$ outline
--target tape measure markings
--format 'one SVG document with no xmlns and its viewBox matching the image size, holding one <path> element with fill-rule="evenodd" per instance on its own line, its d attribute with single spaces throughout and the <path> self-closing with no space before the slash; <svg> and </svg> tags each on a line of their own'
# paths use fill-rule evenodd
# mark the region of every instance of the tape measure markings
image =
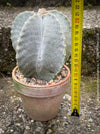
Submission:
<svg viewBox="0 0 100 134">
<path fill-rule="evenodd" d="M 83 15 L 83 0 L 72 0 L 72 38 L 71 55 L 71 114 L 73 115 L 77 115 L 77 116 L 79 115 L 80 103 L 80 87 L 81 65 L 81 57 L 82 41 L 82 31 Z"/>
</svg>

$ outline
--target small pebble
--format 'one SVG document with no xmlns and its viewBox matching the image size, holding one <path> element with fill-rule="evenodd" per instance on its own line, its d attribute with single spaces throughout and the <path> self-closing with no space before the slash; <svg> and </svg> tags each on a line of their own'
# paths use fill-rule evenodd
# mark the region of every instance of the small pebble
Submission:
<svg viewBox="0 0 100 134">
<path fill-rule="evenodd" d="M 57 79 L 60 81 L 62 78 L 60 74 L 58 77 L 57 75 Z"/>
<path fill-rule="evenodd" d="M 0 134 L 3 134 L 4 132 L 4 130 L 0 128 Z"/>
<path fill-rule="evenodd" d="M 63 125 L 65 127 L 67 127 L 68 123 L 69 122 L 64 122 Z"/>
<path fill-rule="evenodd" d="M 20 118 L 23 116 L 19 115 L 19 119 Z"/>
<path fill-rule="evenodd" d="M 14 125 L 19 126 L 20 126 L 20 123 L 17 123 Z"/>
<path fill-rule="evenodd" d="M 35 120 L 31 120 L 31 123 L 35 122 L 33 121 Z"/>
<path fill-rule="evenodd" d="M 53 80 L 51 80 L 50 79 L 49 84 L 53 83 Z"/>
<path fill-rule="evenodd" d="M 21 112 L 23 110 L 19 108 L 18 111 Z"/>
<path fill-rule="evenodd" d="M 47 134 L 52 134 L 52 130 L 50 129 L 48 129 Z"/>
<path fill-rule="evenodd" d="M 92 122 L 93 122 L 93 119 L 91 118 L 87 121 Z"/>
<path fill-rule="evenodd" d="M 6 113 L 7 112 L 3 112 L 4 116 Z"/>
<path fill-rule="evenodd" d="M 24 75 L 20 75 L 20 78 L 23 79 L 24 79 Z"/>
<path fill-rule="evenodd" d="M 37 127 L 35 131 L 38 132 L 42 131 L 41 130 L 41 127 Z"/>
<path fill-rule="evenodd" d="M 32 80 L 35 81 L 37 80 L 33 77 Z"/>
<path fill-rule="evenodd" d="M 65 116 L 62 118 L 67 119 L 67 117 Z"/>
<path fill-rule="evenodd" d="M 30 79 L 30 83 L 33 85 L 37 84 L 36 83 L 35 81 L 31 80 Z"/>
<path fill-rule="evenodd" d="M 40 84 L 44 83 L 42 81 L 42 80 L 37 79 L 37 83 Z"/>
<path fill-rule="evenodd" d="M 66 75 L 65 71 L 62 71 L 61 74 L 62 76 L 66 77 Z"/>
<path fill-rule="evenodd" d="M 88 124 L 87 127 L 90 128 L 90 124 Z"/>
<path fill-rule="evenodd" d="M 31 128 L 28 126 L 25 127 L 27 131 L 28 130 Z"/>
<path fill-rule="evenodd" d="M 14 132 L 13 128 L 12 130 L 11 128 L 10 132 Z"/>
</svg>

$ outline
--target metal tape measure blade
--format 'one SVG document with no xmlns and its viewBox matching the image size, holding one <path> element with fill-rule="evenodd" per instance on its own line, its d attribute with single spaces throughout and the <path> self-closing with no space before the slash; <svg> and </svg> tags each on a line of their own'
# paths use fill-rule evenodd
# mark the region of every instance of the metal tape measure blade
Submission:
<svg viewBox="0 0 100 134">
<path fill-rule="evenodd" d="M 79 116 L 80 104 L 80 82 L 81 76 L 80 78 L 81 74 L 81 58 L 82 42 L 82 32 L 83 16 L 83 0 L 72 0 L 72 38 L 71 55 L 71 115 Z"/>
</svg>

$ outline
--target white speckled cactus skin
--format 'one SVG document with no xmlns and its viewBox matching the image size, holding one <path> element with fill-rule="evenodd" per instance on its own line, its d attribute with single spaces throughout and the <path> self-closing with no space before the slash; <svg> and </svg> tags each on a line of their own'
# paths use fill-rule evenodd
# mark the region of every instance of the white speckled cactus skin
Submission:
<svg viewBox="0 0 100 134">
<path fill-rule="evenodd" d="M 71 54 L 71 26 L 69 21 L 67 17 L 68 16 L 63 15 L 62 13 L 55 10 L 50 10 L 49 12 L 55 15 L 59 21 L 60 25 L 62 29 L 65 40 L 66 48 L 66 60 L 68 60 L 68 59 Z"/>
<path fill-rule="evenodd" d="M 16 48 L 18 43 L 18 39 L 19 39 L 22 28 L 25 23 L 30 16 L 34 15 L 34 12 L 32 11 L 25 11 L 21 13 L 15 18 L 15 19 L 12 26 L 11 34 L 11 38 L 13 47 L 15 50 L 16 52 Z"/>
<path fill-rule="evenodd" d="M 65 58 L 69 56 L 70 55 L 71 39 L 71 29 L 70 24 L 67 18 L 63 14 L 58 12 L 58 11 L 53 10 L 47 11 L 43 9 L 38 12 L 39 13 L 27 12 L 29 11 L 20 14 L 24 14 L 21 16 L 28 16 L 23 20 L 24 17 L 19 17 L 20 19 L 16 18 L 12 27 L 11 37 L 13 46 L 16 52 L 17 65 L 18 65 L 20 72 L 21 72 L 27 77 L 34 77 L 40 79 L 49 81 L 50 80 L 54 78 L 64 65 Z M 17 22 L 21 23 L 20 27 L 19 29 L 17 25 L 16 27 Z M 22 20 L 21 22 L 17 20 Z"/>
</svg>

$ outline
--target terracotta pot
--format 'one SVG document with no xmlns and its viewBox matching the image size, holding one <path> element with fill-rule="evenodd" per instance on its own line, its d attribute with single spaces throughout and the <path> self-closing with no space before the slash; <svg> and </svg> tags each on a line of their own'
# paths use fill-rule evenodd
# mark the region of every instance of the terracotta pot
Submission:
<svg viewBox="0 0 100 134">
<path fill-rule="evenodd" d="M 68 67 L 64 65 L 65 68 L 68 72 L 68 74 L 66 78 L 57 83 L 48 85 L 40 85 L 42 86 L 30 85 L 26 84 L 18 80 L 15 74 L 15 72 L 18 67 L 16 67 L 13 69 L 12 76 L 16 91 L 19 93 L 22 99 L 23 104 L 26 112 L 28 116 L 32 118 L 34 120 L 42 121 L 46 121 L 51 119 L 55 117 L 57 115 L 62 99 L 65 92 L 69 84 L 70 75 L 70 71 Z"/>
</svg>

